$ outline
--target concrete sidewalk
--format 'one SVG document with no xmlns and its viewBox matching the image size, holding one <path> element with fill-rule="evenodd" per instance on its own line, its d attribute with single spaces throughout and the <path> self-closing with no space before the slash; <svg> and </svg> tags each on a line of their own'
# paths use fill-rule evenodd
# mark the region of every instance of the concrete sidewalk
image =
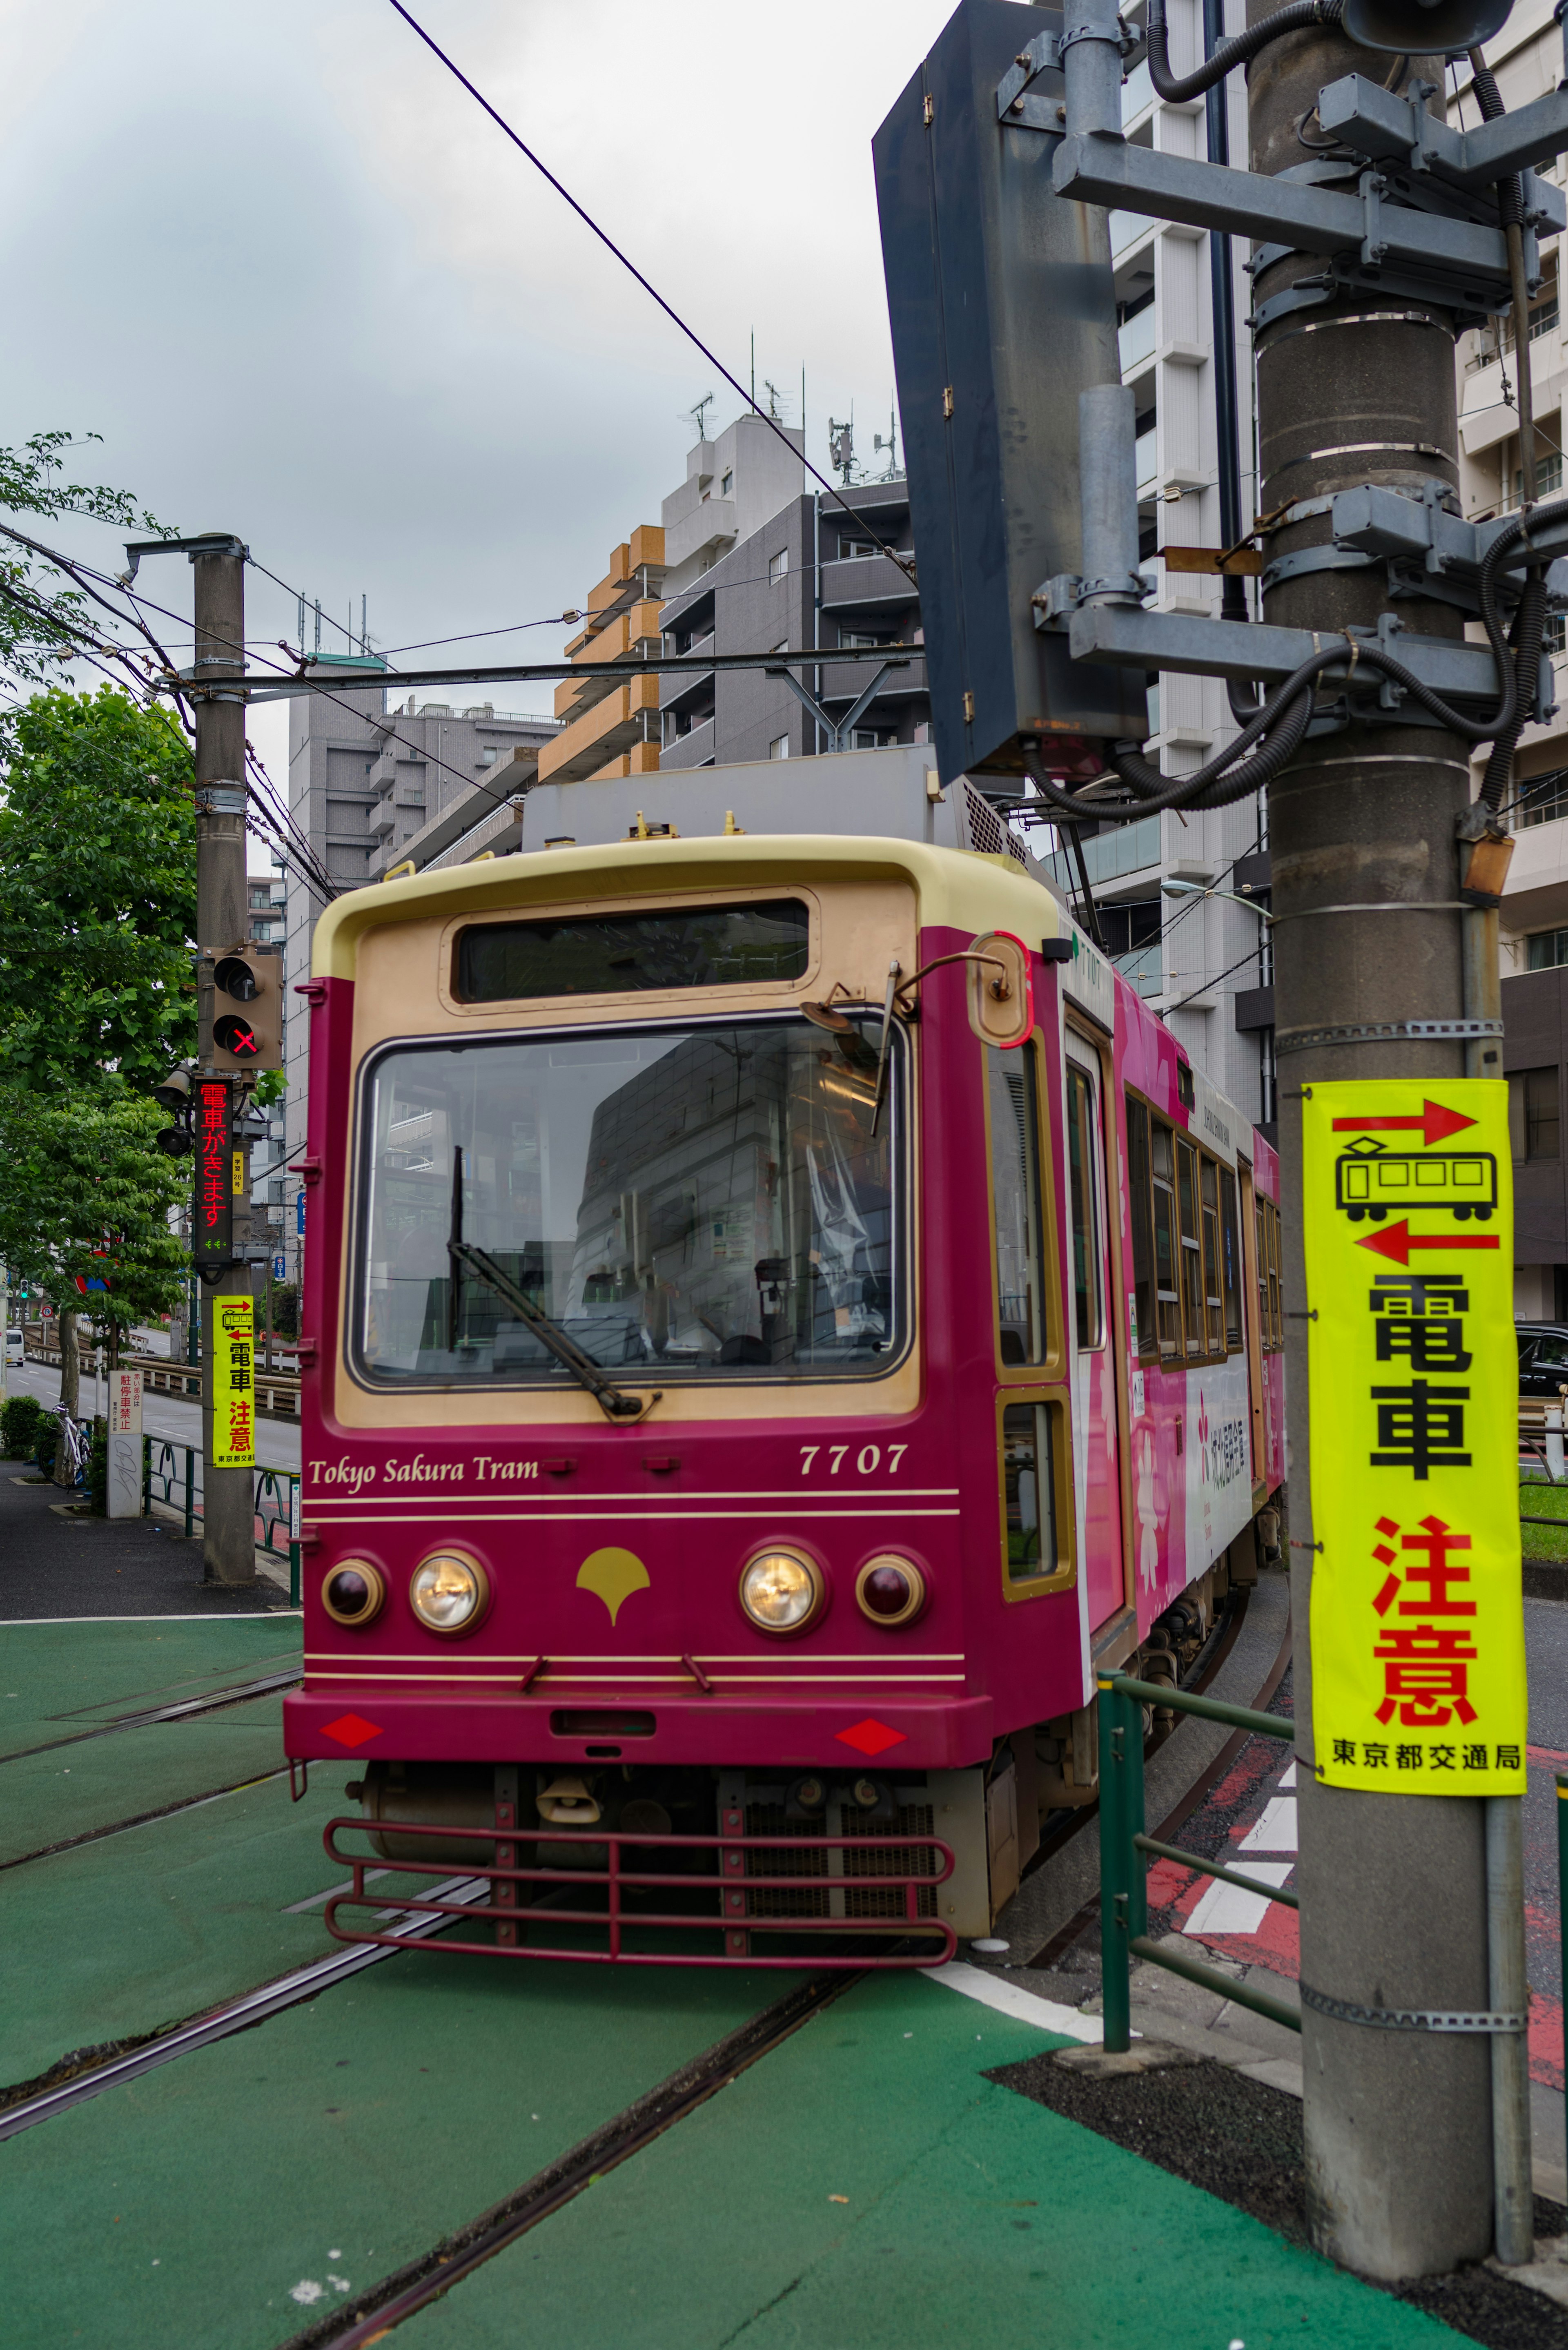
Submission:
<svg viewBox="0 0 1568 2350">
<path fill-rule="evenodd" d="M 202 1583 L 202 1537 L 184 1538 L 179 1513 L 116 1522 L 76 1513 L 70 1495 L 51 1482 L 39 1482 L 29 1461 L 0 1462 L 0 1622 L 91 1617 L 251 1613 L 289 1608 L 287 1565 L 257 1557 L 257 1582 L 248 1588 L 228 1589 Z"/>
</svg>

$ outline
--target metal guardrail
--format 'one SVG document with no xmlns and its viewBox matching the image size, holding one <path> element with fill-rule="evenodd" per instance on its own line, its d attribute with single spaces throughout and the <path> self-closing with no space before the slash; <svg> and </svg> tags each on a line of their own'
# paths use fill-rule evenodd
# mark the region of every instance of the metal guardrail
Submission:
<svg viewBox="0 0 1568 2350">
<path fill-rule="evenodd" d="M 289 1567 L 291 1605 L 300 1605 L 301 1566 L 299 1477 L 296 1472 L 258 1467 L 253 1470 L 254 1514 L 259 1533 L 254 1547 Z M 203 1512 L 197 1474 L 201 1456 L 197 1448 L 151 1436 L 144 1439 L 143 1507 L 149 1513 L 154 1500 L 182 1511 L 184 1534 L 191 1538 Z M 282 1544 L 275 1538 L 282 1529 Z"/>
<path fill-rule="evenodd" d="M 1153 1855 L 1295 1908 L 1298 1896 L 1250 1877 L 1217 1862 L 1150 1837 L 1146 1833 L 1143 1738 L 1140 1713 L 1144 1704 L 1174 1709 L 1294 1745 L 1294 1724 L 1278 1717 L 1122 1675 L 1099 1675 L 1100 1834 L 1104 2047 L 1107 2053 L 1126 2053 L 1130 2047 L 1130 1974 L 1133 1959 L 1145 1960 L 1299 2033 L 1300 2014 L 1284 2002 L 1151 1939 L 1147 1934 L 1147 1877 L 1141 1855 Z"/>
</svg>

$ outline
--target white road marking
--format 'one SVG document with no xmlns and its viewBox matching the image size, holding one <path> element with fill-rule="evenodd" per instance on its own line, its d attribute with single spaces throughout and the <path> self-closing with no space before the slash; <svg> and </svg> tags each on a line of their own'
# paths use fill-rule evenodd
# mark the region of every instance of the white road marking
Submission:
<svg viewBox="0 0 1568 2350">
<path fill-rule="evenodd" d="M 1272 1903 L 1268 1899 L 1217 1879 L 1210 1884 L 1181 1929 L 1190 1937 L 1207 1933 L 1246 1936 L 1256 1934 Z M 1252 1863 L 1248 1873 L 1271 1885 L 1282 1886 L 1293 1867 L 1293 1861 Z"/>
<path fill-rule="evenodd" d="M 1085 2016 L 1074 2008 L 1042 1998 L 1033 1992 L 957 1960 L 926 1971 L 928 1979 L 1044 2031 L 1096 2045 L 1104 2038 L 1102 2019 Z"/>
<path fill-rule="evenodd" d="M 1279 1780 L 1278 1784 L 1282 1790 L 1294 1788 L 1296 1784 L 1297 1763 L 1293 1758 Z"/>
<path fill-rule="evenodd" d="M 1297 1801 L 1294 1795 L 1282 1795 L 1270 1799 L 1261 1818 L 1242 1840 L 1240 1847 L 1242 1852 L 1296 1853 L 1298 1849 Z"/>
</svg>

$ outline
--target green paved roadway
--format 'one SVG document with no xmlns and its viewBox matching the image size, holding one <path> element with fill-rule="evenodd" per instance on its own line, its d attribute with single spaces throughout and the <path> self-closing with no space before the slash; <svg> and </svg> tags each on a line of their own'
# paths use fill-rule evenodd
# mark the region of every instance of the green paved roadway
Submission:
<svg viewBox="0 0 1568 2350">
<path fill-rule="evenodd" d="M 911 2344 L 970 2350 L 1454 2350 L 1449 2329 L 1289 2245 L 1250 2218 L 981 2074 L 1051 2045 L 1039 2032 L 919 1977 L 880 1977 L 848 1993 L 725 2091 L 400 2329 L 391 2341 L 407 2350 L 718 2350 L 739 2340 L 758 2350 L 904 2350 Z"/>
<path fill-rule="evenodd" d="M 1451 2333 L 1283 2243 L 1257 2223 L 981 2075 L 1041 2048 L 1042 2033 L 915 1975 L 857 1988 L 722 2093 L 398 2333 L 410 2350 L 719 2350 L 737 2337 L 811 2350 L 983 2342 L 987 2350 L 1439 2350 Z M 190 2342 L 266 2350 L 473 2219 L 784 1991 L 794 1976 L 459 1960 L 410 1950 L 257 2027 L 97 2097 L 0 2146 L 0 2244 L 7 2345 L 41 2350 L 80 2340 L 131 2350 Z M 0 2078 L 30 2079 L 71 2049 L 157 2028 L 325 1953 L 320 1910 L 289 1911 L 338 1877 L 320 1849 L 320 1825 L 344 1800 L 335 1769 L 295 1808 L 277 1779 L 0 1874 Z M 1 1756 L 91 1719 L 280 1668 L 298 1633 L 275 1620 L 6 1626 L 0 1639 Z M 185 1723 L 132 1731 L 0 1766 L 5 1833 L 19 1851 L 277 1764 L 277 1698 Z"/>
<path fill-rule="evenodd" d="M 269 2350 L 342 2296 L 328 2278 L 362 2285 L 412 2258 L 505 2195 L 787 1988 L 794 1975 L 466 1962 L 410 1951 L 257 2028 L 181 2059 L 0 2145 L 0 2254 L 8 2350 L 48 2350 L 80 2340 L 125 2350 L 166 2350 L 173 2343 Z"/>
</svg>

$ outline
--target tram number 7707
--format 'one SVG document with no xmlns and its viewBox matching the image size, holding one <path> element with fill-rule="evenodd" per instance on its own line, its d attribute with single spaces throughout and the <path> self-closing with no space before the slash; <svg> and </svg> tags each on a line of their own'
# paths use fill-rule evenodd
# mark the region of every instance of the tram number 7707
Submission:
<svg viewBox="0 0 1568 2350">
<path fill-rule="evenodd" d="M 857 1449 L 849 1444 L 802 1446 L 802 1476 L 808 1474 L 818 1453 L 827 1454 L 826 1474 L 838 1474 L 846 1458 L 853 1452 L 855 1471 L 862 1476 L 873 1475 L 884 1463 L 884 1448 L 871 1442 Z M 885 1466 L 888 1473 L 895 1473 L 904 1454 L 909 1448 L 905 1442 L 886 1448 Z"/>
<path fill-rule="evenodd" d="M 1428 1209 L 1451 1211 L 1457 1221 L 1489 1221 L 1498 1202 L 1497 1159 L 1490 1152 L 1395 1152 L 1372 1139 L 1364 1137 L 1338 1158 L 1336 1164 L 1336 1203 L 1352 1221 L 1383 1221 L 1391 1210 Z"/>
</svg>

